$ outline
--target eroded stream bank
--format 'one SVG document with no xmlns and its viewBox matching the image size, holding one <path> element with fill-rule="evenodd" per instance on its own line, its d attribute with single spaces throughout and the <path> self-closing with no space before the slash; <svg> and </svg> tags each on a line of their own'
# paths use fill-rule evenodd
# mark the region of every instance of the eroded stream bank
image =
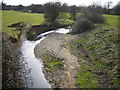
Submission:
<svg viewBox="0 0 120 90">
<path fill-rule="evenodd" d="M 21 34 L 21 38 L 24 42 L 22 44 L 21 51 L 23 51 L 22 54 L 21 58 L 26 63 L 24 67 L 30 69 L 24 70 L 23 69 L 20 73 L 18 72 L 21 67 L 18 62 L 19 60 L 19 55 L 18 50 L 18 46 L 10 42 L 9 38 L 6 38 L 6 36 L 3 36 L 3 51 L 2 49 L 3 54 L 3 58 L 2 62 L 4 70 L 3 71 L 4 75 L 3 73 L 4 78 L 3 80 L 4 88 L 11 88 L 16 87 L 20 88 L 27 87 L 33 88 L 40 87 L 42 81 L 41 80 L 40 76 L 44 77 L 45 82 L 47 81 L 48 86 L 55 87 L 60 88 L 58 87 L 70 88 L 77 87 L 84 88 L 89 87 L 87 88 L 95 87 L 95 88 L 99 87 L 108 88 L 119 87 L 118 80 L 117 82 L 118 73 L 116 73 L 118 69 L 117 66 L 118 65 L 117 60 L 118 51 L 115 50 L 117 50 L 117 46 L 116 42 L 118 41 L 116 37 L 117 35 L 115 31 L 116 29 L 107 29 L 103 27 L 103 28 L 91 31 L 92 32 L 85 33 L 78 35 L 67 35 L 69 34 L 64 35 L 67 31 L 62 29 L 55 31 L 58 33 L 54 33 L 54 31 L 51 31 L 40 34 L 37 41 L 29 41 L 25 39 L 25 33 Z M 27 78 L 24 83 L 20 81 L 25 81 L 21 79 L 23 78 Z M 42 74 L 39 73 L 38 69 L 41 71 L 43 71 Z M 25 75 L 20 76 L 22 71 Z M 45 39 L 39 42 L 39 40 L 43 39 L 45 36 Z M 30 71 L 27 75 L 27 70 L 31 70 Z M 72 41 L 69 48 L 69 46 L 70 42 L 68 41 Z M 60 34 L 61 30 L 64 34 Z M 30 86 L 29 82 L 30 83 L 31 81 L 32 85 Z M 38 82 L 37 78 L 39 78 L 40 79 Z M 70 49 L 71 46 L 71 52 L 70 53 Z M 39 76 L 37 73 L 41 74 Z M 34 49 L 35 51 L 35 56 L 34 53 Z M 37 58 L 34 57 L 36 56 Z"/>
<path fill-rule="evenodd" d="M 60 33 L 65 34 L 70 31 L 67 29 L 61 28 L 57 30 L 53 30 L 45 32 L 46 33 L 41 33 L 38 37 L 36 41 L 31 41 L 27 40 L 26 35 L 26 31 L 29 27 L 30 29 L 30 25 L 25 24 L 27 25 L 25 26 L 20 28 L 20 32 L 19 39 L 18 38 L 17 42 L 15 38 L 9 39 L 9 37 L 3 39 L 3 42 L 6 42 L 3 45 L 4 48 L 3 51 L 2 51 L 5 56 L 3 56 L 3 63 L 5 67 L 4 66 L 4 70 L 8 70 L 9 71 L 4 71 L 4 77 L 8 77 L 3 79 L 4 83 L 5 86 L 2 88 L 11 88 L 15 87 L 20 88 L 26 87 L 27 88 L 49 88 L 53 87 L 50 82 L 47 78 L 46 73 L 44 76 L 45 71 L 43 61 L 40 59 L 35 58 L 34 51 L 34 47 L 43 40 L 51 34 L 49 33 Z M 11 73 L 9 75 L 5 74 L 7 73 Z M 6 65 L 8 65 L 8 68 L 6 68 Z M 19 27 L 18 25 L 14 27 Z M 10 60 L 10 62 L 6 62 L 9 60 Z M 8 80 L 10 79 L 11 81 Z M 56 83 L 55 81 L 54 83 Z M 15 68 L 12 68 L 13 67 Z M 13 83 L 10 83 L 11 82 Z"/>
<path fill-rule="evenodd" d="M 75 40 L 75 36 L 73 35 L 69 35 L 64 33 L 67 33 L 65 29 L 64 30 L 62 29 L 63 30 L 58 30 L 57 33 L 51 33 L 42 41 L 38 44 L 37 45 L 34 50 L 35 50 L 35 54 L 37 58 L 41 59 L 43 61 L 43 65 L 44 65 L 43 71 L 45 75 L 47 80 L 48 80 L 52 87 L 57 88 L 74 88 L 76 87 L 75 82 L 75 77 L 77 73 L 77 69 L 79 68 L 79 65 L 77 61 L 77 57 L 71 54 L 68 46 L 69 41 L 73 40 L 74 38 Z M 59 34 L 63 32 L 64 34 Z"/>
<path fill-rule="evenodd" d="M 73 37 L 75 36 L 71 37 L 71 35 L 63 35 L 69 32 L 69 29 L 59 28 L 61 29 L 56 30 L 48 31 L 37 36 L 42 38 L 36 41 L 33 41 L 25 40 L 22 45 L 21 50 L 22 55 L 21 56 L 21 60 L 24 60 L 26 62 L 25 66 L 26 70 L 28 67 L 30 70 L 30 74 L 29 72 L 26 76 L 28 77 L 26 83 L 27 84 L 28 84 L 28 87 L 33 88 L 49 88 L 54 87 L 52 88 L 59 87 L 75 87 L 75 82 L 74 78 L 76 73 L 76 68 L 78 68 L 77 58 L 75 56 L 71 55 L 68 49 L 64 47 L 64 44 L 68 44 L 65 42 L 68 41 L 75 38 Z M 46 70 L 46 64 L 49 64 L 50 58 L 49 59 L 48 58 L 49 57 L 44 55 L 46 55 L 47 54 L 51 55 L 55 54 L 56 55 L 52 57 L 58 57 L 58 58 L 63 60 L 61 61 L 56 61 L 54 62 L 59 63 L 55 65 L 58 66 L 56 70 L 50 71 Z M 41 57 L 41 55 L 39 55 L 40 57 L 35 58 L 34 52 L 34 48 L 39 44 L 41 44 L 41 46 L 45 46 L 46 49 L 44 50 L 40 49 L 42 48 L 38 48 L 38 50 L 43 50 L 41 51 L 36 54 L 40 54 L 42 53 L 43 57 Z M 44 51 L 46 52 L 46 50 L 52 52 L 55 50 L 57 51 L 54 53 L 48 53 L 44 53 Z M 49 62 L 43 62 L 47 59 L 44 59 L 47 58 Z M 52 47 L 51 50 L 48 50 L 49 47 Z M 60 52 L 58 55 L 56 53 Z M 51 41 L 47 41 L 47 39 L 49 40 Z M 63 40 L 61 39 L 65 39 L 65 41 Z M 33 83 L 31 84 L 33 85 L 29 85 L 29 84 Z M 54 60 L 54 58 L 51 58 L 52 59 Z M 62 49 L 62 51 L 59 50 Z M 45 58 L 43 58 L 44 56 L 45 56 Z M 42 41 L 42 45 L 41 43 Z M 52 44 L 53 42 L 53 46 Z M 54 64 L 53 66 L 55 66 Z M 61 33 L 63 34 L 60 34 Z M 44 42 L 46 43 L 43 43 Z M 65 54 L 67 55 L 64 55 Z M 38 58 L 40 59 L 37 59 Z M 59 68 L 60 67 L 62 68 Z"/>
<path fill-rule="evenodd" d="M 36 57 L 35 59 L 34 51 L 34 47 L 44 39 L 43 37 L 42 39 L 35 41 L 27 41 L 29 40 L 24 41 L 22 45 L 21 50 L 22 55 L 21 56 L 21 60 L 24 60 L 26 62 L 25 67 L 26 69 L 30 69 L 30 71 L 26 76 L 28 77 L 26 81 L 26 84 L 28 84 L 28 88 L 51 88 L 51 87 L 45 78 L 45 77 L 42 71 L 43 66 L 41 61 L 39 58 L 39 61 Z M 32 85 L 29 85 L 30 84 Z"/>
<path fill-rule="evenodd" d="M 2 36 L 2 89 L 9 88 L 20 88 L 24 87 L 23 79 L 21 77 L 20 73 L 23 73 L 19 71 L 21 71 L 21 67 L 23 66 L 20 66 L 19 59 L 19 54 L 20 54 L 18 49 L 19 47 L 19 45 L 17 44 L 10 43 L 12 42 L 10 41 L 8 36 L 3 33 L 0 33 Z"/>
</svg>

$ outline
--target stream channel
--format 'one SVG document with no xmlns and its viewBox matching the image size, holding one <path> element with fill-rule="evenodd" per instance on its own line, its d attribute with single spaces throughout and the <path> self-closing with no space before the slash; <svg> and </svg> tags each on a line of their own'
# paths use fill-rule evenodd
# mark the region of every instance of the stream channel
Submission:
<svg viewBox="0 0 120 90">
<path fill-rule="evenodd" d="M 26 40 L 22 43 L 21 50 L 21 62 L 23 59 L 25 63 L 24 66 L 25 69 L 22 70 L 28 70 L 29 68 L 30 72 L 26 74 L 26 78 L 27 77 L 25 81 L 26 86 L 29 88 L 52 88 L 48 81 L 46 80 L 43 72 L 42 69 L 44 67 L 42 61 L 42 60 L 36 58 L 34 54 L 34 49 L 36 45 L 46 38 L 48 34 L 55 32 L 56 33 L 60 33 L 65 34 L 69 32 L 69 29 L 61 28 L 60 29 L 49 31 L 41 34 L 36 37 L 41 37 L 40 39 L 36 41 L 32 41 Z"/>
</svg>

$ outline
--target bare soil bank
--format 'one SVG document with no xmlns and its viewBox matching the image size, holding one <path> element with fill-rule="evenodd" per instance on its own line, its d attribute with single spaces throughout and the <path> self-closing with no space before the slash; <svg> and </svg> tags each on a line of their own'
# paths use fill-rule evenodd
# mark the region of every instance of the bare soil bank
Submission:
<svg viewBox="0 0 120 90">
<path fill-rule="evenodd" d="M 33 40 L 38 40 L 40 38 L 36 38 L 39 34 L 49 31 L 58 29 L 59 28 L 67 28 L 69 26 L 67 25 L 61 25 L 63 26 L 57 25 L 35 25 L 31 26 L 31 27 L 26 33 L 26 35 L 27 39 L 32 41 Z"/>
<path fill-rule="evenodd" d="M 67 35 L 55 33 L 51 33 L 51 34 L 37 45 L 34 50 L 35 50 L 35 54 L 37 58 L 39 58 L 43 60 L 44 68 L 44 70 L 43 70 L 45 74 L 46 78 L 52 86 L 54 88 L 74 88 L 76 87 L 75 82 L 75 77 L 77 72 L 75 71 L 78 69 L 79 65 L 77 61 L 77 57 L 71 54 L 68 46 L 69 41 L 74 39 L 76 37 L 73 35 Z M 58 68 L 54 70 L 50 70 L 47 65 L 49 62 L 46 61 L 48 60 L 53 60 L 55 58 L 57 58 L 58 61 L 62 61 L 63 63 L 63 64 L 60 68 L 56 67 Z M 52 58 L 53 59 L 49 59 L 51 58 L 50 56 L 52 56 Z M 48 55 L 47 57 L 46 59 L 46 55 Z"/>
</svg>

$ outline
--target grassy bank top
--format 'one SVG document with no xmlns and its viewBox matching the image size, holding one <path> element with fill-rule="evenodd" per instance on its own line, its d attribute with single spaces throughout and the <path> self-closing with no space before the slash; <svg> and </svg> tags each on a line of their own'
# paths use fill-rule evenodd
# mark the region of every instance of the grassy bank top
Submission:
<svg viewBox="0 0 120 90">
<path fill-rule="evenodd" d="M 12 36 L 16 38 L 17 38 L 19 33 L 21 32 L 17 31 L 11 31 L 14 30 L 17 28 L 11 28 L 7 26 L 15 23 L 22 22 L 29 24 L 34 25 L 42 24 L 44 20 L 44 14 L 29 13 L 24 13 L 16 11 L 2 11 L 2 31 L 5 33 L 7 33 L 7 35 Z"/>
<path fill-rule="evenodd" d="M 44 19 L 44 14 L 28 13 L 24 13 L 17 11 L 2 11 L 2 15 L 4 15 L 2 17 L 3 21 L 3 25 L 9 25 L 13 23 L 22 22 L 34 25 L 41 24 L 43 23 Z"/>
<path fill-rule="evenodd" d="M 102 25 L 113 26 L 118 26 L 118 17 L 120 16 L 116 15 L 107 15 L 105 14 L 103 15 L 105 19 L 105 24 Z"/>
<path fill-rule="evenodd" d="M 74 40 L 73 44 L 71 46 L 71 52 L 78 57 L 79 61 L 80 67 L 78 70 L 77 74 L 76 83 L 79 88 L 93 88 L 108 87 L 112 87 L 116 88 L 120 87 L 120 81 L 118 80 L 119 74 L 120 66 L 118 63 L 118 53 L 119 55 L 118 48 L 118 28 L 114 28 L 110 26 L 106 26 L 97 29 L 90 32 L 79 34 L 78 39 Z M 86 85 L 87 83 L 87 87 Z"/>
<path fill-rule="evenodd" d="M 17 29 L 15 28 L 11 28 L 7 26 L 15 23 L 22 22 L 33 25 L 39 25 L 43 23 L 45 19 L 44 18 L 44 14 L 32 13 L 25 13 L 17 11 L 11 11 L 7 10 L 5 11 L 1 11 L 0 13 L 2 13 L 2 30 L 3 32 L 8 34 L 10 36 L 17 38 L 19 33 L 21 32 L 18 31 L 14 31 Z M 101 25 L 114 26 L 118 26 L 118 16 L 116 15 L 103 15 L 106 21 L 104 24 Z M 60 14 L 58 21 L 64 25 L 64 24 L 68 24 L 68 25 L 72 23 L 73 23 L 75 22 L 70 19 L 70 16 L 71 18 L 70 13 L 62 13 L 64 14 Z"/>
</svg>

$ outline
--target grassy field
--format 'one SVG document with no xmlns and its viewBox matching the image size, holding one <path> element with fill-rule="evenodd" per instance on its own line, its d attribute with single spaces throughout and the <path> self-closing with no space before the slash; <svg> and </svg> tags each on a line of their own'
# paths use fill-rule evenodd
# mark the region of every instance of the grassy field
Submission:
<svg viewBox="0 0 120 90">
<path fill-rule="evenodd" d="M 7 26 L 15 23 L 22 22 L 33 25 L 39 25 L 43 23 L 44 21 L 44 14 L 28 13 L 24 13 L 16 11 L 1 11 L 0 13 L 2 13 L 2 31 L 8 35 L 13 37 L 18 38 L 18 34 L 21 32 L 17 31 L 11 31 L 17 29 L 15 28 L 11 28 Z M 74 21 L 70 20 L 72 18 L 70 14 L 68 13 L 61 13 L 57 20 L 58 20 L 58 22 L 62 25 L 69 25 L 74 23 Z M 105 18 L 106 22 L 103 24 L 99 24 L 102 25 L 113 26 L 117 26 L 118 24 L 118 16 L 112 15 L 103 15 Z M 78 16 L 81 14 L 77 15 Z"/>
<path fill-rule="evenodd" d="M 71 45 L 72 51 L 72 53 L 79 57 L 80 61 L 79 60 L 80 66 L 77 76 L 76 83 L 80 88 L 94 88 L 105 87 L 105 84 L 107 88 L 110 84 L 110 87 L 120 87 L 118 84 L 119 83 L 117 80 L 118 74 L 117 76 L 118 64 L 118 51 L 117 47 L 118 41 L 118 30 L 116 26 L 118 26 L 118 16 L 114 15 L 103 15 L 105 18 L 105 22 L 104 24 L 100 24 L 98 25 L 103 25 L 105 26 L 96 30 L 90 31 L 92 32 L 83 33 L 79 35 L 77 40 L 73 41 L 73 44 Z M 8 35 L 13 37 L 18 38 L 19 31 L 11 31 L 17 28 L 10 28 L 7 26 L 18 22 L 22 22 L 33 25 L 39 25 L 43 23 L 44 21 L 44 14 L 22 13 L 23 12 L 13 11 L 2 11 L 2 31 Z M 55 70 L 57 67 L 55 66 L 59 66 L 63 64 L 57 60 L 57 58 L 50 56 L 49 55 L 50 59 L 53 58 L 53 62 L 48 62 L 48 64 L 47 65 L 51 68 L 47 71 Z M 67 13 L 68 14 L 61 14 L 58 19 L 61 23 L 70 24 L 70 23 L 74 23 L 74 21 L 70 20 L 71 16 Z M 13 35 L 14 32 L 14 36 Z"/>
<path fill-rule="evenodd" d="M 103 15 L 105 19 L 105 24 L 103 25 L 114 26 L 118 26 L 118 16 L 116 15 Z"/>
<path fill-rule="evenodd" d="M 110 26 L 118 26 L 118 15 L 109 15 L 103 14 L 104 20 L 105 18 L 105 23 L 101 24 L 94 24 L 97 25 Z"/>
<path fill-rule="evenodd" d="M 17 31 L 11 31 L 15 29 L 17 28 L 10 28 L 7 26 L 15 23 L 22 22 L 29 24 L 34 25 L 42 24 L 44 20 L 44 14 L 38 14 L 28 13 L 24 13 L 16 11 L 2 11 L 2 31 L 6 33 L 10 36 L 12 36 L 14 32 L 14 37 L 17 38 L 17 35 L 21 32 Z"/>
<path fill-rule="evenodd" d="M 44 14 L 29 13 L 24 13 L 17 11 L 11 11 L 7 10 L 9 11 L 1 11 L 0 13 L 2 13 L 2 31 L 8 35 L 13 37 L 17 38 L 19 33 L 21 32 L 17 31 L 11 31 L 14 30 L 17 28 L 11 28 L 7 26 L 15 23 L 22 22 L 33 25 L 39 25 L 45 23 L 44 20 Z M 74 23 L 75 22 L 69 19 L 70 18 L 71 18 L 69 13 L 64 13 L 66 14 L 61 14 L 58 20 L 61 24 L 62 22 L 62 25 L 66 24 L 67 25 Z"/>
<path fill-rule="evenodd" d="M 99 25 L 112 26 L 118 26 L 118 15 L 111 15 L 103 14 L 103 16 L 105 19 L 105 23 L 103 24 L 96 24 Z M 72 15 L 71 17 L 70 13 L 61 13 L 59 16 L 60 19 L 57 19 L 64 24 L 64 23 L 69 25 L 70 24 L 71 24 L 75 22 L 69 19 L 72 19 Z M 78 17 L 82 14 L 79 13 L 77 13 L 77 17 Z"/>
<path fill-rule="evenodd" d="M 79 34 L 77 40 L 74 40 L 72 45 L 71 46 L 72 50 L 71 50 L 73 54 L 80 58 L 79 62 L 80 66 L 80 67 L 78 70 L 76 81 L 77 86 L 80 88 L 92 88 L 109 87 L 120 87 L 119 83 L 120 83 L 117 78 L 118 76 L 118 71 L 120 68 L 118 68 L 118 31 L 118 16 L 116 15 L 103 15 L 105 19 L 105 23 L 103 24 L 96 24 L 99 25 L 103 25 L 103 27 L 93 30 L 89 32 Z"/>
<path fill-rule="evenodd" d="M 92 88 L 109 87 L 120 87 L 119 84 L 120 83 L 117 78 L 118 77 L 118 73 L 117 73 L 120 68 L 118 68 L 118 31 L 117 27 L 105 26 L 105 27 L 94 30 L 90 32 L 79 34 L 78 39 L 76 40 L 74 40 L 73 45 L 71 45 L 72 50 L 71 50 L 73 54 L 75 54 L 80 59 L 79 61 L 80 67 L 78 71 L 76 82 L 77 86 L 81 88 Z M 105 83 L 107 84 L 104 84 Z"/>
</svg>

